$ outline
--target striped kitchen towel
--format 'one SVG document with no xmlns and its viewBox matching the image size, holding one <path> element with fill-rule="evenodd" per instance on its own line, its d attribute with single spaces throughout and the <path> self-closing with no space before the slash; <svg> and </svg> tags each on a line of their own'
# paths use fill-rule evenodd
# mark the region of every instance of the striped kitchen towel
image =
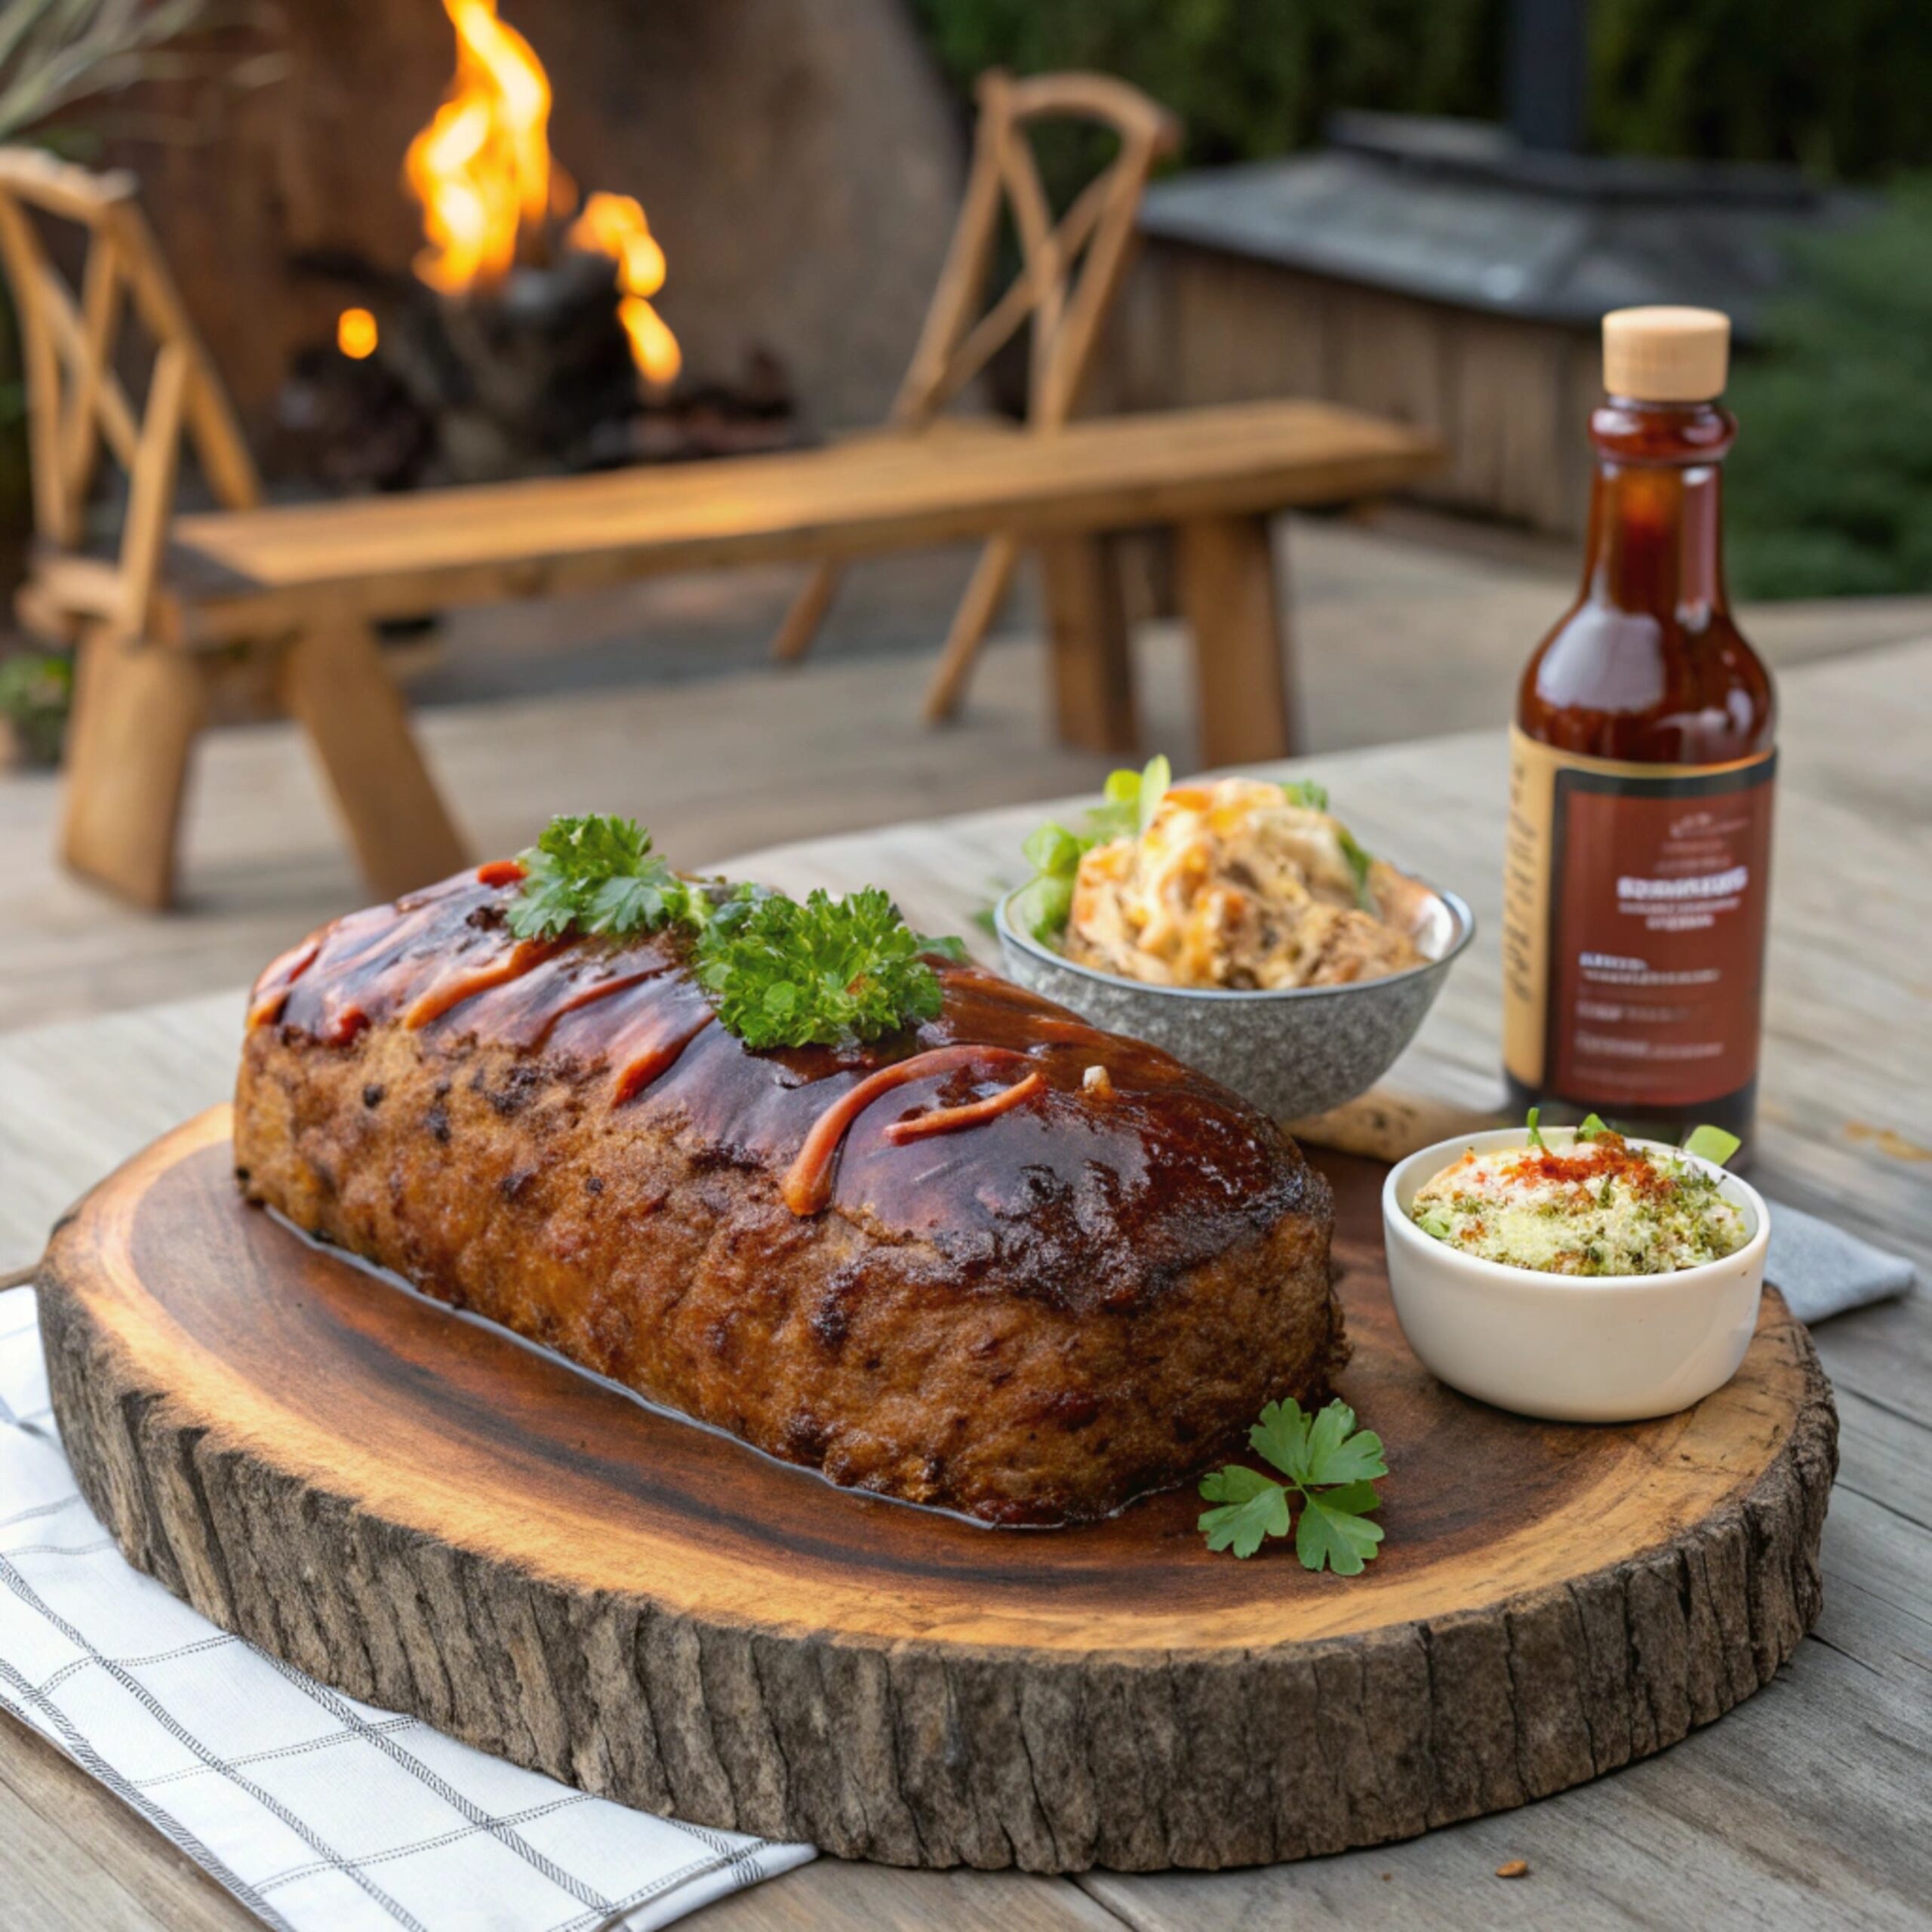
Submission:
<svg viewBox="0 0 1932 1932">
<path fill-rule="evenodd" d="M 79 1494 L 52 1422 L 32 1287 L 0 1294 L 0 1706 L 42 1734 L 109 1789 L 272 1927 L 314 1932 L 580 1932 L 661 1927 L 721 1896 L 809 1860 L 813 1849 L 676 1823 L 600 1800 L 454 1742 L 420 1721 L 358 1703 L 225 1633 L 126 1563 Z"/>
</svg>

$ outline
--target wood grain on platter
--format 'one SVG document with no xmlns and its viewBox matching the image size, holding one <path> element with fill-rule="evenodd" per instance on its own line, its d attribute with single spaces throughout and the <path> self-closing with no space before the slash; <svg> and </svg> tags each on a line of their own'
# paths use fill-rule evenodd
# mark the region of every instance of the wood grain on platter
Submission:
<svg viewBox="0 0 1932 1932">
<path fill-rule="evenodd" d="M 101 1184 L 57 1231 L 42 1272 L 42 1311 L 57 1416 L 83 1490 L 131 1558 L 215 1620 L 315 1675 L 530 1766 L 644 1807 L 897 1864 L 1146 1869 L 1272 1861 L 1387 1841 L 1545 1795 L 1664 1747 L 1746 1698 L 1787 1658 L 1819 1610 L 1817 1547 L 1835 1461 L 1835 1416 L 1809 1338 L 1772 1292 L 1736 1380 L 1678 1417 L 1618 1429 L 1540 1426 L 1463 1399 L 1432 1380 L 1401 1342 L 1382 1269 L 1375 1165 L 1323 1156 L 1337 1195 L 1337 1262 L 1355 1354 L 1340 1389 L 1388 1444 L 1384 1554 L 1358 1579 L 1306 1574 L 1281 1544 L 1244 1563 L 1204 1550 L 1191 1491 L 1145 1500 L 1106 1524 L 1052 1532 L 998 1532 L 836 1489 L 681 1421 L 314 1247 L 237 1197 L 223 1107 L 187 1122 Z"/>
</svg>

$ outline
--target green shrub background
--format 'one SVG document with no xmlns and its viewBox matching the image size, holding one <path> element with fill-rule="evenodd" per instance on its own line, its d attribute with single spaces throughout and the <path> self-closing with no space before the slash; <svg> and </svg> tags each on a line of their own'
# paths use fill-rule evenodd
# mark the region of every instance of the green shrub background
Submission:
<svg viewBox="0 0 1932 1932">
<path fill-rule="evenodd" d="M 1766 315 L 1763 352 L 1737 365 L 1727 401 L 1740 417 L 1740 437 L 1727 466 L 1728 571 L 1739 594 L 1775 598 L 1932 590 L 1932 174 L 1898 182 L 1881 216 L 1858 229 L 1807 242 L 1798 252 L 1798 289 Z"/>
<path fill-rule="evenodd" d="M 1764 352 L 1737 368 L 1730 398 L 1743 426 L 1728 482 L 1730 574 L 1739 594 L 1777 598 L 1932 590 L 1932 174 L 1907 179 L 1903 171 L 1932 165 L 1932 0 L 1591 0 L 1590 141 L 1598 151 L 1798 164 L 1814 178 L 1887 187 L 1887 211 L 1875 221 L 1798 249 L 1793 294 L 1765 317 Z M 1084 67 L 1121 75 L 1175 109 L 1187 130 L 1184 164 L 1201 165 L 1274 155 L 1318 140 L 1327 115 L 1340 106 L 1491 118 L 1502 113 L 1505 7 L 1501 0 L 912 0 L 937 60 L 962 95 L 987 66 L 1027 72 Z M 1041 153 L 1051 187 L 1091 168 L 1094 155 L 1067 142 Z"/>
<path fill-rule="evenodd" d="M 1492 117 L 1502 112 L 1505 7 L 1500 0 L 912 0 L 940 65 L 962 91 L 984 67 L 1001 64 L 1020 73 L 1086 66 L 1127 78 L 1173 107 L 1187 124 L 1189 162 L 1204 164 L 1277 154 L 1317 139 L 1327 114 L 1340 106 Z M 1590 0 L 1590 138 L 1601 149 L 1724 159 L 1789 161 L 1839 179 L 1877 179 L 1900 167 L 1932 165 L 1932 8 L 1922 0 Z"/>
</svg>

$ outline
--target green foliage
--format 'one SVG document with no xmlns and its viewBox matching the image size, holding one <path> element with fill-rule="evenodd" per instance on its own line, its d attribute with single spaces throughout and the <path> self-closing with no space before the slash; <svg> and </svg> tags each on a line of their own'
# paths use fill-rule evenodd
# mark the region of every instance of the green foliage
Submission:
<svg viewBox="0 0 1932 1932">
<path fill-rule="evenodd" d="M 734 899 L 721 908 L 699 938 L 696 971 L 726 1028 L 755 1049 L 836 1044 L 848 1039 L 875 1040 L 912 1022 L 937 1017 L 943 1001 L 939 978 L 922 955 L 957 948 L 957 941 L 931 941 L 911 931 L 884 891 L 866 888 L 836 900 L 820 889 L 801 903 L 780 895 Z"/>
<path fill-rule="evenodd" d="M 1932 175 L 1900 182 L 1882 212 L 1864 223 L 1798 246 L 1797 289 L 1766 315 L 1763 353 L 1739 361 L 1727 399 L 1741 424 L 1737 444 L 1726 466 L 1727 564 L 1734 591 L 1761 598 L 1932 591 Z"/>
<path fill-rule="evenodd" d="M 143 81 L 178 79 L 189 69 L 165 53 L 170 45 L 209 22 L 210 0 L 0 0 L 0 139 L 14 139 L 26 131 L 38 129 L 78 104 L 121 92 Z"/>
<path fill-rule="evenodd" d="M 11 728 L 20 758 L 30 764 L 51 765 L 59 762 L 72 697 L 72 673 L 70 662 L 63 656 L 25 651 L 0 660 L 0 716 Z"/>
<path fill-rule="evenodd" d="M 694 970 L 724 1026 L 751 1048 L 830 1048 L 848 1039 L 877 1039 L 915 1021 L 939 1017 L 942 990 L 928 958 L 967 958 L 959 939 L 930 939 L 907 926 L 890 895 L 872 886 L 838 899 L 815 892 L 803 903 L 760 887 L 681 878 L 651 850 L 651 836 L 637 821 L 594 813 L 554 819 L 520 860 L 525 873 L 506 916 L 517 939 L 562 939 L 567 933 L 601 933 L 615 938 L 681 927 L 694 947 Z"/>
<path fill-rule="evenodd" d="M 1283 152 L 1316 139 L 1327 115 L 1339 105 L 1472 115 L 1498 109 L 1500 0 L 915 0 L 915 11 L 942 67 L 964 96 L 982 70 L 998 65 L 1023 73 L 1089 68 L 1126 78 L 1178 113 L 1184 125 L 1189 165 L 1251 159 Z M 1099 158 L 1077 140 L 1045 139 L 1040 150 L 1050 191 L 1061 202 Z"/>
<path fill-rule="evenodd" d="M 1203 1500 L 1220 1506 L 1203 1512 L 1196 1524 L 1213 1552 L 1230 1549 L 1241 1559 L 1254 1555 L 1266 1537 L 1286 1537 L 1292 1524 L 1291 1490 L 1300 1504 L 1295 1538 L 1297 1557 L 1306 1569 L 1355 1576 L 1377 1555 L 1384 1531 L 1367 1518 L 1380 1504 L 1373 1483 L 1388 1473 L 1380 1438 L 1371 1432 L 1358 1431 L 1353 1409 L 1337 1399 L 1311 1417 L 1293 1399 L 1268 1405 L 1249 1432 L 1250 1447 L 1281 1474 L 1279 1481 L 1241 1465 L 1228 1465 L 1203 1477 L 1198 1491 Z"/>
<path fill-rule="evenodd" d="M 1932 87 L 1932 8 L 1900 0 L 1596 0 L 1591 13 L 1591 131 L 1603 149 L 1746 161 L 1795 161 L 1815 174 L 1852 178 L 1881 175 L 1899 166 L 1932 163 L 1932 121 L 1924 106 Z"/>
<path fill-rule="evenodd" d="M 964 961 L 962 943 L 914 933 L 884 891 L 866 888 L 838 900 L 817 890 L 803 903 L 752 884 L 689 880 L 672 871 L 636 821 L 615 816 L 558 816 L 520 859 L 525 874 L 506 912 L 509 930 L 520 940 L 560 938 L 571 932 L 622 937 L 677 926 L 692 943 L 694 970 L 726 1029 L 755 1048 L 869 1041 L 940 1013 L 943 993 L 929 956 Z"/>
<path fill-rule="evenodd" d="M 1332 111 L 1346 107 L 1494 118 L 1501 115 L 1506 8 L 1498 0 L 914 0 L 938 62 L 964 96 L 980 71 L 996 64 L 1023 73 L 1086 67 L 1121 75 L 1171 107 L 1185 122 L 1186 165 L 1264 158 L 1311 143 Z M 1814 172 L 1853 178 L 1879 175 L 1898 165 L 1932 165 L 1932 8 L 1884 0 L 1595 0 L 1591 9 L 1590 137 L 1600 149 L 1726 159 L 1796 161 Z M 1045 149 L 1049 184 L 1063 189 L 1093 155 L 1067 143 Z"/>
</svg>

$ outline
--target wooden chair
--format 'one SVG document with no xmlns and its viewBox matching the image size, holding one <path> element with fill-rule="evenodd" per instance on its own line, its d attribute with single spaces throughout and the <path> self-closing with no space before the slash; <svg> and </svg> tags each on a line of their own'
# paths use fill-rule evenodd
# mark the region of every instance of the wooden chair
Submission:
<svg viewBox="0 0 1932 1932">
<path fill-rule="evenodd" d="M 94 174 L 30 148 L 0 148 L 0 249 L 20 318 L 27 389 L 35 540 L 29 579 L 17 599 L 20 621 L 35 634 L 77 648 L 75 697 L 69 736 L 62 852 L 69 865 L 150 907 L 168 904 L 189 752 L 205 712 L 207 660 L 157 641 L 152 622 L 166 555 L 183 440 L 224 510 L 247 510 L 262 500 L 257 474 L 219 377 L 186 312 L 127 174 Z M 462 863 L 462 847 L 421 761 L 366 624 L 287 629 L 248 642 L 281 651 L 281 695 L 308 728 L 371 878 L 399 891 Z M 89 542 L 88 508 L 103 452 L 125 475 L 125 502 L 118 548 L 106 552 Z M 85 252 L 78 293 L 56 267 L 35 217 L 78 227 Z M 129 321 L 139 325 L 154 352 L 145 395 L 137 402 L 118 374 Z"/>
<path fill-rule="evenodd" d="M 1050 433 L 1070 417 L 1099 336 L 1129 261 L 1140 201 L 1155 164 L 1178 149 L 1180 125 L 1167 110 L 1124 82 L 1091 73 L 1051 74 L 1018 81 L 995 69 L 980 79 L 978 131 L 964 201 L 922 333 L 881 435 L 998 432 L 997 420 L 942 418 L 944 408 L 1030 321 L 1027 430 Z M 1001 532 L 987 540 L 955 617 L 923 706 L 927 722 L 938 723 L 955 714 L 977 652 L 1005 597 L 1021 547 L 1017 537 Z M 1081 121 L 1115 133 L 1121 143 L 1117 155 L 1054 222 L 1029 141 L 1034 125 L 1045 120 Z M 795 598 L 772 648 L 777 660 L 801 661 L 823 623 L 843 573 L 837 565 L 817 565 Z M 1004 208 L 1010 210 L 1022 254 L 1019 276 L 990 307 L 984 301 Z M 1052 605 L 1060 571 L 1051 549 L 1044 553 Z"/>
</svg>

